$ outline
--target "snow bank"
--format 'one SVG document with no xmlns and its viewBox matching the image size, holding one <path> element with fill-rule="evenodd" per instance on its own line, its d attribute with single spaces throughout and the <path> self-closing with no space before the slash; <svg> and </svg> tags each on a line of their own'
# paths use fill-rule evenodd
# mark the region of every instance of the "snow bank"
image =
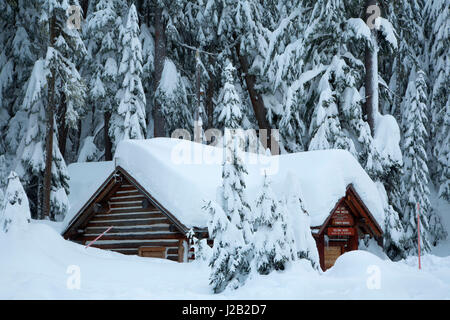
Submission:
<svg viewBox="0 0 450 320">
<path fill-rule="evenodd" d="M 313 270 L 310 263 L 303 259 L 290 264 L 284 272 L 273 272 L 266 276 L 252 274 L 244 286 L 237 290 L 227 290 L 220 294 L 212 294 L 208 284 L 209 269 L 206 262 L 177 263 L 169 260 L 125 255 L 95 248 L 88 248 L 64 239 L 49 226 L 39 222 L 32 222 L 26 233 L 0 233 L 0 299 L 200 299 L 204 300 L 213 299 L 450 299 L 450 257 L 439 257 L 428 255 L 422 256 L 422 271 L 417 269 L 417 258 L 413 257 L 399 262 L 384 260 L 364 251 L 353 251 L 346 253 L 338 258 L 335 265 L 324 273 Z M 79 288 L 75 279 L 79 275 Z"/>
<path fill-rule="evenodd" d="M 244 286 L 237 290 L 227 290 L 220 294 L 212 294 L 208 284 L 209 269 L 206 262 L 177 263 L 169 260 L 125 255 L 95 248 L 88 248 L 65 240 L 48 225 L 33 222 L 26 233 L 14 234 L 5 234 L 0 232 L 0 299 L 200 299 L 204 300 L 213 299 L 450 299 L 450 257 L 443 258 L 430 255 L 422 257 L 422 271 L 417 269 L 417 259 L 412 258 L 398 262 L 383 260 L 367 252 L 353 251 L 340 256 L 333 267 L 324 273 L 313 270 L 309 262 L 303 259 L 290 264 L 284 272 L 273 272 L 266 276 L 252 274 Z M 79 275 L 79 288 L 75 279 Z M 380 281 L 374 281 L 378 275 Z"/>
<path fill-rule="evenodd" d="M 149 140 L 131 140 L 119 142 L 115 156 L 117 163 L 129 173 L 168 210 L 188 227 L 206 227 L 208 218 L 201 208 L 204 204 L 204 200 L 215 200 L 221 184 L 223 149 L 199 144 L 184 140 L 157 138 Z M 272 177 L 274 193 L 281 199 L 287 195 L 290 188 L 288 179 L 292 177 L 298 181 L 304 197 L 304 201 L 311 218 L 311 226 L 321 225 L 328 216 L 339 199 L 344 196 L 348 185 L 352 184 L 374 217 L 381 226 L 383 221 L 383 210 L 382 201 L 374 184 L 353 156 L 345 150 L 323 150 L 275 156 L 268 156 L 244 153 L 243 157 L 249 173 L 246 178 L 247 194 L 249 201 L 253 204 L 262 185 L 262 177 L 265 170 Z"/>
<path fill-rule="evenodd" d="M 41 223 L 32 223 L 26 233 L 9 235 L 0 232 L 0 299 L 157 299 L 186 298 L 190 293 L 189 287 L 199 280 L 203 281 L 203 287 L 197 286 L 198 291 L 208 294 L 207 267 L 200 268 L 194 264 L 182 264 L 188 266 L 183 269 L 179 263 L 164 259 L 146 258 L 135 256 L 128 256 L 113 252 L 90 247 L 86 248 L 73 242 L 64 240 L 52 227 Z M 79 288 L 75 279 L 79 275 Z M 191 277 L 185 276 L 187 270 Z"/>
</svg>

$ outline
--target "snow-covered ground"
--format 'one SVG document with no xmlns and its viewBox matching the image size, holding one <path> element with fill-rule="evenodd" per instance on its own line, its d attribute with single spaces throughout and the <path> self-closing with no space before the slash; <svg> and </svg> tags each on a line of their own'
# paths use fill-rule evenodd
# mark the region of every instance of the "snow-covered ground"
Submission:
<svg viewBox="0 0 450 320">
<path fill-rule="evenodd" d="M 0 299 L 450 299 L 450 252 L 445 256 L 427 255 L 422 258 L 422 271 L 417 269 L 417 258 L 410 258 L 405 261 L 395 262 L 384 260 L 371 253 L 364 251 L 355 251 L 345 254 L 338 259 L 334 267 L 323 274 L 312 269 L 306 261 L 298 261 L 283 272 L 274 272 L 267 276 L 253 275 L 242 288 L 216 295 L 212 294 L 208 285 L 208 267 L 205 262 L 179 263 L 166 260 L 128 256 L 92 248 L 87 248 L 65 240 L 55 231 L 55 226 L 33 221 L 26 232 L 18 234 L 0 234 Z"/>
</svg>

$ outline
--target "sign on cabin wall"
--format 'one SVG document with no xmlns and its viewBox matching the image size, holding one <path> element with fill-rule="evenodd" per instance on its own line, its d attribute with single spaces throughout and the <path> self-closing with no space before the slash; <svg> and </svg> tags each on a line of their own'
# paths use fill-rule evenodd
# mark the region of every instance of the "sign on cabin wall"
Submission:
<svg viewBox="0 0 450 320">
<path fill-rule="evenodd" d="M 329 227 L 327 231 L 328 236 L 351 236 L 355 235 L 355 230 L 354 228 L 334 227 Z"/>
<path fill-rule="evenodd" d="M 353 218 L 346 207 L 344 206 L 340 206 L 342 207 L 337 208 L 335 212 L 332 217 L 331 223 L 332 225 L 341 226 L 350 226 L 354 224 Z"/>
</svg>

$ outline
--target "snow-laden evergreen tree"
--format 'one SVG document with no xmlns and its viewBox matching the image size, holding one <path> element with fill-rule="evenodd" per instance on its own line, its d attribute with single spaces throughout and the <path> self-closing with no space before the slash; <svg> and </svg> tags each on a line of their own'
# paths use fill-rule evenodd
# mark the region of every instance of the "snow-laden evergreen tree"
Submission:
<svg viewBox="0 0 450 320">
<path fill-rule="evenodd" d="M 319 71 L 309 73 L 309 77 L 302 76 L 304 69 L 305 48 L 304 37 L 306 24 L 302 15 L 303 3 L 297 0 L 279 2 L 267 2 L 267 18 L 275 25 L 273 29 L 266 33 L 269 40 L 266 54 L 264 58 L 262 70 L 268 81 L 262 84 L 265 90 L 265 95 L 267 102 L 268 117 L 273 126 L 279 127 L 281 138 L 281 148 L 288 152 L 305 151 L 307 142 L 306 138 L 307 128 L 305 122 L 307 108 L 306 103 L 307 98 L 305 84 L 312 77 L 316 76 Z M 256 60 L 252 69 L 256 70 L 257 62 Z"/>
<path fill-rule="evenodd" d="M 6 144 L 4 134 L 7 129 L 7 125 L 12 112 L 11 107 L 14 103 L 15 94 L 11 94 L 14 89 L 14 60 L 12 56 L 12 44 L 14 36 L 14 21 L 16 17 L 15 11 L 9 2 L 3 1 L 0 5 L 0 27 L 2 31 L 0 34 L 0 133 L 0 153 L 3 154 L 6 152 Z"/>
<path fill-rule="evenodd" d="M 388 257 L 396 261 L 406 257 L 407 255 L 404 250 L 404 249 L 407 244 L 405 237 L 405 231 L 400 217 L 398 213 L 389 202 L 388 196 L 384 186 L 382 182 L 378 181 L 377 180 L 376 184 L 380 196 L 383 202 L 384 210 L 384 215 L 383 228 L 384 232 L 383 241 L 383 248 Z"/>
<path fill-rule="evenodd" d="M 142 49 L 139 37 L 140 33 L 136 8 L 133 3 L 129 10 L 125 24 L 122 29 L 120 36 L 122 48 L 122 57 L 118 72 L 123 80 L 121 88 L 117 96 L 117 100 L 119 101 L 117 110 L 113 115 L 109 135 L 113 137 L 114 149 L 121 140 L 128 139 L 144 139 L 146 130 L 146 99 L 142 85 L 141 77 L 142 73 Z"/>
<path fill-rule="evenodd" d="M 152 113 L 148 124 L 149 130 L 153 130 L 153 133 L 149 132 L 147 136 L 152 137 L 168 136 L 170 129 L 165 128 L 167 121 L 163 114 L 156 95 L 160 86 L 163 70 L 165 69 L 167 58 L 174 62 L 179 70 L 184 70 L 188 69 L 188 75 L 192 75 L 193 64 L 188 65 L 188 61 L 192 63 L 193 49 L 187 49 L 186 44 L 195 38 L 195 32 L 191 32 L 190 27 L 184 24 L 187 13 L 184 9 L 190 2 L 179 0 L 145 0 L 137 2 L 142 19 L 152 32 L 154 43 L 152 56 L 153 72 L 151 75 L 151 88 L 146 88 L 149 99 L 147 111 Z M 183 128 L 192 126 L 192 121 L 182 126 Z"/>
<path fill-rule="evenodd" d="M 41 59 L 36 62 L 31 76 L 28 83 L 26 95 L 23 104 L 22 109 L 28 114 L 28 126 L 17 152 L 17 156 L 18 162 L 16 166 L 16 170 L 24 183 L 31 205 L 32 217 L 39 219 L 44 218 L 43 213 L 43 180 L 45 169 L 45 162 L 46 156 L 45 149 L 47 134 L 47 120 L 45 107 L 47 102 L 48 95 L 47 90 L 50 71 L 46 60 Z M 51 197 L 50 201 L 51 205 L 51 213 L 50 217 L 53 219 L 62 219 L 68 207 L 68 182 L 69 178 L 64 160 L 59 150 L 55 124 L 53 132 L 52 181 Z"/>
<path fill-rule="evenodd" d="M 94 137 L 92 136 L 87 136 L 83 141 L 78 155 L 77 162 L 89 162 L 98 161 L 100 157 L 100 152 L 94 142 Z"/>
<path fill-rule="evenodd" d="M 417 253 L 417 236 L 418 232 L 417 219 L 417 206 L 420 205 L 420 217 L 421 247 L 424 252 L 429 252 L 433 241 L 433 236 L 430 231 L 430 217 L 432 213 L 429 197 L 430 193 L 428 186 L 429 182 L 428 177 L 429 177 L 427 164 L 428 158 L 426 151 L 426 146 L 428 142 L 428 136 L 426 128 L 428 122 L 426 101 L 427 103 L 425 76 L 424 72 L 420 69 L 416 72 L 414 68 L 409 78 L 409 84 L 402 105 L 402 109 L 403 119 L 402 123 L 404 134 L 403 138 L 404 166 L 404 178 L 402 182 L 403 206 L 403 214 L 402 219 L 405 226 L 407 245 L 406 250 L 411 254 Z"/>
<path fill-rule="evenodd" d="M 438 193 L 440 197 L 450 202 L 450 100 L 447 100 L 444 111 L 442 110 L 443 115 L 443 119 L 440 126 L 436 131 L 435 140 L 436 142 L 434 150 L 435 156 L 437 157 L 438 167 L 438 179 L 437 179 L 439 188 Z M 439 150 L 436 146 L 440 146 Z"/>
<path fill-rule="evenodd" d="M 7 166 L 6 159 L 4 154 L 1 154 L 0 157 L 0 190 L 4 189 L 6 187 L 7 181 Z"/>
<path fill-rule="evenodd" d="M 0 203 L 2 203 L 3 202 L 4 192 L 5 189 L 7 184 L 7 166 L 5 157 L 2 153 L 2 155 L 0 155 Z"/>
<path fill-rule="evenodd" d="M 209 215 L 208 229 L 210 237 L 214 240 L 212 255 L 209 265 L 211 269 L 209 277 L 209 283 L 214 293 L 219 293 L 223 291 L 228 287 L 234 289 L 236 289 L 244 283 L 250 270 L 250 263 L 248 257 L 250 251 L 247 247 L 242 230 L 237 227 L 231 220 L 221 207 L 210 201 L 205 205 L 204 209 Z"/>
<path fill-rule="evenodd" d="M 367 129 L 362 109 L 364 97 L 360 95 L 360 89 L 363 84 L 364 65 L 362 59 L 364 45 L 371 45 L 371 36 L 370 29 L 362 19 L 355 17 L 345 1 L 335 1 L 322 0 L 308 3 L 310 14 L 304 44 L 308 48 L 308 52 L 305 56 L 305 71 L 301 77 L 308 77 L 311 82 L 307 96 L 312 107 L 309 120 L 309 137 L 308 150 L 326 149 L 333 148 L 345 149 L 351 152 L 355 157 L 359 158 L 357 150 L 362 150 L 362 155 L 360 161 L 364 158 L 371 163 L 376 159 L 370 137 L 371 132 Z M 353 6 L 358 4 L 354 1 L 349 1 Z M 364 168 L 368 163 L 362 163 Z"/>
<path fill-rule="evenodd" d="M 5 1 L 1 2 L 4 7 L 0 8 L 3 24 L 1 28 L 3 31 L 0 36 L 0 51 L 3 50 L 0 54 L 0 91 L 3 89 L 3 94 L 0 92 L 0 113 L 2 120 L 0 120 L 0 128 L 7 120 L 7 124 L 1 132 L 5 139 L 3 144 L 0 148 L 4 147 L 8 162 L 13 161 L 14 156 L 25 131 L 27 124 L 27 118 L 25 112 L 21 111 L 21 106 L 26 90 L 26 83 L 30 76 L 33 68 L 34 62 L 36 61 L 44 43 L 41 34 L 35 30 L 39 30 L 39 13 L 40 2 L 27 0 L 14 1 L 14 2 Z"/>
<path fill-rule="evenodd" d="M 215 111 L 215 123 L 218 128 L 229 128 L 242 129 L 243 119 L 244 116 L 241 111 L 242 105 L 241 99 L 235 87 L 235 69 L 231 62 L 227 60 L 223 73 L 224 83 L 223 87 L 220 92 Z"/>
<path fill-rule="evenodd" d="M 170 136 L 175 129 L 185 129 L 191 131 L 193 125 L 192 108 L 188 105 L 187 92 L 184 81 L 177 69 L 175 63 L 168 58 L 166 58 L 157 90 L 155 94 L 155 99 L 166 121 L 166 134 Z"/>
<path fill-rule="evenodd" d="M 18 176 L 13 170 L 8 177 L 8 184 L 4 198 L 0 208 L 0 230 L 4 232 L 25 231 L 31 220 L 29 204 L 28 199 Z"/>
<path fill-rule="evenodd" d="M 147 24 L 145 19 L 140 19 L 145 21 L 141 23 L 140 30 L 140 39 L 142 47 L 143 70 L 141 78 L 144 89 L 146 96 L 146 118 L 148 123 L 146 133 L 147 131 L 147 138 L 153 137 L 154 130 L 153 126 L 152 109 L 151 100 L 152 102 L 154 93 L 152 89 L 154 69 L 154 59 L 155 45 L 153 36 L 149 25 Z"/>
<path fill-rule="evenodd" d="M 289 213 L 287 221 L 288 225 L 295 226 L 295 232 L 292 236 L 288 234 L 288 239 L 293 236 L 295 243 L 297 258 L 309 260 L 314 268 L 318 269 L 320 265 L 319 261 L 319 257 L 316 244 L 311 232 L 311 228 L 310 217 L 303 200 L 303 195 L 301 187 L 298 182 L 299 181 L 295 174 L 291 172 L 286 179 L 286 185 L 290 186 L 285 199 L 283 199 L 288 213 Z"/>
<path fill-rule="evenodd" d="M 260 87 L 261 82 L 257 76 L 260 75 L 263 64 L 264 54 L 267 49 L 266 31 L 262 23 L 265 13 L 261 2 L 254 0 L 224 0 L 222 8 L 219 9 L 219 16 L 217 30 L 218 39 L 225 47 L 226 55 L 220 56 L 218 58 L 230 57 L 234 56 L 233 62 L 236 64 L 239 77 L 245 84 L 245 89 L 243 101 L 245 108 L 242 108 L 243 113 L 250 118 L 254 119 L 250 125 L 255 128 L 262 129 L 270 129 L 269 122 L 267 118 L 267 111 Z"/>
<path fill-rule="evenodd" d="M 103 132 L 103 138 L 93 140 L 103 142 L 96 148 L 104 150 L 104 160 L 112 160 L 112 147 L 110 131 L 110 126 L 111 116 L 115 111 L 117 107 L 116 93 L 118 92 L 121 86 L 119 79 L 119 66 L 121 59 L 121 52 L 120 31 L 122 23 L 122 18 L 121 16 L 126 5 L 122 0 L 99 0 L 90 2 L 93 11 L 88 13 L 86 20 L 85 36 L 88 55 L 86 62 L 84 74 L 90 79 L 89 84 L 89 100 L 93 107 L 92 115 L 93 119 L 93 127 L 88 134 L 94 136 L 96 132 Z M 102 130 L 96 130 L 97 126 L 101 126 Z"/>
<path fill-rule="evenodd" d="M 40 57 L 34 64 L 33 71 L 27 83 L 26 92 L 21 108 L 23 112 L 28 113 L 28 120 L 27 129 L 17 150 L 17 170 L 25 184 L 25 188 L 31 202 L 33 215 L 38 218 L 47 217 L 51 219 L 62 220 L 68 207 L 67 195 L 68 191 L 68 175 L 64 160 L 59 148 L 58 137 L 69 128 L 76 128 L 79 118 L 83 111 L 85 90 L 84 83 L 77 70 L 75 61 L 86 52 L 78 31 L 67 26 L 69 5 L 66 1 L 52 0 L 45 0 L 36 3 L 39 17 L 38 38 L 41 42 L 38 53 Z"/>
<path fill-rule="evenodd" d="M 450 24 L 450 9 L 447 1 L 443 0 L 431 0 L 426 2 L 425 7 L 425 30 L 427 37 L 426 63 L 429 70 L 428 74 L 430 78 L 431 124 L 431 130 L 432 152 L 433 158 L 431 162 L 432 176 L 435 183 L 438 189 L 438 193 L 440 197 L 450 202 L 450 143 L 449 139 L 450 133 L 450 106 L 448 90 L 450 86 L 450 54 L 448 48 L 450 45 L 450 38 L 449 34 Z"/>
<path fill-rule="evenodd" d="M 401 114 L 400 106 L 408 85 L 408 79 L 411 71 L 414 66 L 419 64 L 419 61 L 423 52 L 424 45 L 423 18 L 423 1 L 411 0 L 409 1 L 397 1 L 389 3 L 389 11 L 390 19 L 393 23 L 396 31 L 397 31 L 398 47 L 395 53 L 392 65 L 392 69 L 389 82 L 389 89 L 394 93 L 393 102 L 389 111 L 393 115 L 400 119 Z"/>
<path fill-rule="evenodd" d="M 210 233 L 214 241 L 213 256 L 210 264 L 211 268 L 210 282 L 215 292 L 221 292 L 227 287 L 236 288 L 242 285 L 250 271 L 250 265 L 253 250 L 251 241 L 252 233 L 250 222 L 251 211 L 245 195 L 245 177 L 247 173 L 244 161 L 241 157 L 244 144 L 242 137 L 234 133 L 234 129 L 238 129 L 242 124 L 242 113 L 239 107 L 233 104 L 223 106 L 225 111 L 224 120 L 225 131 L 224 140 L 224 153 L 222 171 L 222 184 L 218 201 L 220 205 L 216 207 L 210 204 L 205 208 L 212 216 L 212 221 L 209 226 Z"/>
<path fill-rule="evenodd" d="M 273 270 L 284 270 L 287 263 L 295 258 L 296 252 L 293 238 L 288 237 L 288 233 L 291 232 L 287 223 L 287 211 L 281 202 L 279 202 L 271 187 L 271 182 L 265 173 L 261 191 L 257 198 L 252 217 L 253 233 L 254 256 L 253 260 L 254 268 L 261 274 L 268 274 Z"/>
<path fill-rule="evenodd" d="M 193 236 L 192 241 L 192 245 L 194 249 L 195 259 L 196 260 L 209 262 L 211 260 L 212 254 L 212 249 L 207 243 L 207 239 L 199 239 Z"/>
</svg>

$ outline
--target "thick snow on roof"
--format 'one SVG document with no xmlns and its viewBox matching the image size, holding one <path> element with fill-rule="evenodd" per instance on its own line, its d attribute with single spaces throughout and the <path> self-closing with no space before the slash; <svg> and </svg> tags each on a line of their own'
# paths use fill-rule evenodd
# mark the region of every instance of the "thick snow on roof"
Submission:
<svg viewBox="0 0 450 320">
<path fill-rule="evenodd" d="M 115 156 L 117 164 L 123 168 L 160 203 L 187 227 L 206 227 L 208 218 L 202 209 L 204 201 L 217 200 L 221 182 L 223 149 L 199 144 L 184 140 L 157 138 L 148 140 L 127 140 L 119 143 Z M 381 227 L 383 219 L 383 203 L 376 186 L 352 155 L 344 150 L 325 150 L 274 156 L 266 156 L 247 153 L 242 154 L 247 166 L 248 174 L 246 180 L 248 202 L 253 203 L 262 185 L 264 172 L 270 176 L 275 194 L 281 199 L 293 192 L 300 194 L 310 215 L 312 227 L 323 223 L 340 198 L 344 196 L 348 185 L 352 185 Z M 82 168 L 72 167 L 71 176 L 76 170 Z M 83 173 L 85 177 L 91 173 Z"/>
<path fill-rule="evenodd" d="M 70 177 L 69 184 L 70 191 L 69 200 L 70 208 L 63 222 L 64 228 L 69 225 L 70 222 L 78 212 L 86 203 L 114 170 L 114 164 L 111 160 L 107 162 L 95 162 L 75 163 L 68 165 L 68 172 Z"/>
</svg>

